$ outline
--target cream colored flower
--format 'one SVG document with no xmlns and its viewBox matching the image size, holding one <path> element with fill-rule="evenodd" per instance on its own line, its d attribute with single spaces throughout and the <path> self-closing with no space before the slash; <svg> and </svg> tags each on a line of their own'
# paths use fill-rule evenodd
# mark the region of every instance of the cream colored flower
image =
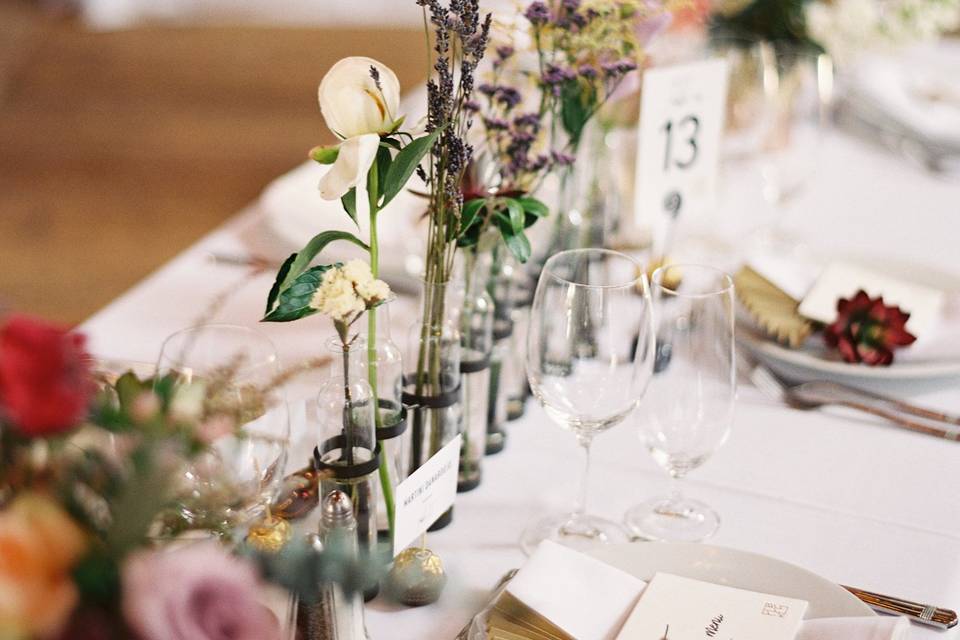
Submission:
<svg viewBox="0 0 960 640">
<path fill-rule="evenodd" d="M 321 197 L 328 200 L 338 199 L 354 187 L 363 183 L 375 158 L 381 134 L 389 134 L 399 123 L 400 86 L 396 75 L 390 68 L 369 57 L 347 57 L 336 63 L 325 75 L 318 88 L 318 98 L 322 114 L 330 130 L 344 141 L 340 146 L 336 161 L 320 182 Z"/>
<path fill-rule="evenodd" d="M 329 269 L 325 274 L 311 302 L 311 306 L 335 321 L 350 323 L 366 310 L 387 299 L 391 293 L 389 287 L 385 282 L 375 279 L 368 264 L 360 260 L 351 260 L 342 266 Z"/>
</svg>

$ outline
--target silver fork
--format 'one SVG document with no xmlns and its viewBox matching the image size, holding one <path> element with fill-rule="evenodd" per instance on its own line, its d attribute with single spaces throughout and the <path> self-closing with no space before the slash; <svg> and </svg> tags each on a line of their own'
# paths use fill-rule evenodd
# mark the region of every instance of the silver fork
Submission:
<svg viewBox="0 0 960 640">
<path fill-rule="evenodd" d="M 843 406 L 881 417 L 902 428 L 954 441 L 960 440 L 960 417 L 917 406 L 889 397 L 833 382 L 823 381 L 814 381 L 791 386 L 765 366 L 759 363 L 742 347 L 737 348 L 738 368 L 741 374 L 748 379 L 767 397 L 796 409 L 806 410 L 818 408 L 827 405 Z"/>
</svg>

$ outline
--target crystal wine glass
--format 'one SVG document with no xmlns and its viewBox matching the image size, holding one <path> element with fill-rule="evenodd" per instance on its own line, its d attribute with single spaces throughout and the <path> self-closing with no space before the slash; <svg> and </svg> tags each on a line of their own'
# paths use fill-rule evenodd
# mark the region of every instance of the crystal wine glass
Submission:
<svg viewBox="0 0 960 640">
<path fill-rule="evenodd" d="M 246 525 L 263 513 L 275 494 L 284 476 L 290 432 L 288 409 L 283 389 L 270 387 L 280 371 L 275 347 L 265 335 L 250 328 L 225 324 L 209 324 L 183 330 L 168 337 L 162 347 L 157 366 L 157 377 L 173 374 L 179 387 L 174 395 L 183 399 L 185 409 L 202 414 L 200 428 L 209 432 L 210 450 L 191 462 L 181 478 L 177 500 L 181 517 L 189 525 L 225 529 Z M 197 389 L 207 392 L 202 406 L 190 408 L 190 398 L 197 399 Z M 218 415 L 239 416 L 235 424 L 217 423 Z"/>
<path fill-rule="evenodd" d="M 734 285 L 729 275 L 710 267 L 695 265 L 672 265 L 654 271 L 651 284 L 656 320 L 656 366 L 647 398 L 639 410 L 641 438 L 653 457 L 674 479 L 671 495 L 635 506 L 627 512 L 625 522 L 633 535 L 648 540 L 696 542 L 710 537 L 719 528 L 719 517 L 708 505 L 683 497 L 678 481 L 710 457 L 725 441 L 730 431 L 734 409 L 736 389 L 734 326 Z"/>
<path fill-rule="evenodd" d="M 800 248 L 797 242 L 784 232 L 781 227 L 790 207 L 796 202 L 815 173 L 820 151 L 827 128 L 833 91 L 833 65 L 829 56 L 819 51 L 808 48 L 764 43 L 765 64 L 766 117 L 758 151 L 764 198 L 775 210 L 776 218 L 762 229 L 757 238 L 763 248 L 794 253 Z"/>
<path fill-rule="evenodd" d="M 647 279 L 641 266 L 631 258 L 618 252 L 599 249 L 576 249 L 555 254 L 547 261 L 540 276 L 533 304 L 527 342 L 527 373 L 533 394 L 556 424 L 574 433 L 585 454 L 585 467 L 576 504 L 572 511 L 533 523 L 522 534 L 521 546 L 528 555 L 546 538 L 577 549 L 591 544 L 623 541 L 625 537 L 622 527 L 616 523 L 588 514 L 586 509 L 591 444 L 595 436 L 620 423 L 633 411 L 651 376 L 654 352 L 652 312 Z"/>
</svg>

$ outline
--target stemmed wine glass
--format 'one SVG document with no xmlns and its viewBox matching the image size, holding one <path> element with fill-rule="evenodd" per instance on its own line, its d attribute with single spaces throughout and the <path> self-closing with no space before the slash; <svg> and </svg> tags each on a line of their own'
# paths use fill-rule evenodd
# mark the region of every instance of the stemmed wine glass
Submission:
<svg viewBox="0 0 960 640">
<path fill-rule="evenodd" d="M 674 478 L 671 495 L 635 506 L 626 513 L 625 522 L 633 535 L 648 540 L 697 542 L 710 537 L 719 527 L 719 516 L 707 505 L 684 497 L 679 488 L 679 480 L 710 457 L 725 441 L 730 431 L 734 409 L 736 389 L 734 326 L 734 284 L 729 275 L 710 267 L 695 265 L 671 265 L 654 271 L 651 284 L 656 321 L 656 371 L 651 381 L 649 392 L 639 411 L 641 438 L 653 457 Z"/>
<path fill-rule="evenodd" d="M 833 92 L 833 65 L 829 56 L 823 52 L 809 48 L 763 43 L 765 75 L 766 114 L 758 155 L 763 183 L 763 196 L 776 212 L 776 220 L 762 228 L 758 238 L 763 248 L 794 253 L 799 249 L 798 243 L 783 232 L 781 228 L 786 212 L 797 200 L 816 171 L 819 154 L 827 128 Z"/>
<path fill-rule="evenodd" d="M 528 555 L 546 538 L 574 548 L 591 544 L 623 541 L 625 537 L 622 527 L 616 523 L 588 514 L 586 508 L 591 444 L 595 436 L 620 423 L 632 412 L 645 389 L 652 372 L 654 350 L 652 313 L 647 279 L 643 268 L 631 258 L 618 252 L 599 249 L 576 249 L 555 254 L 547 261 L 539 278 L 531 313 L 527 344 L 527 373 L 533 394 L 558 425 L 573 432 L 585 455 L 585 467 L 574 511 L 544 519 L 529 525 L 521 537 L 521 546 Z"/>
<path fill-rule="evenodd" d="M 271 388 L 280 371 L 277 354 L 271 341 L 261 333 L 247 327 L 224 324 L 208 324 L 182 330 L 168 337 L 163 344 L 157 367 L 157 379 L 172 374 L 178 386 L 174 393 L 175 402 L 182 401 L 186 407 L 200 399 L 204 406 L 195 408 L 196 412 L 211 415 L 200 428 L 209 431 L 210 450 L 191 462 L 180 478 L 177 501 L 181 518 L 188 525 L 228 529 L 248 524 L 263 513 L 275 495 L 284 476 L 290 433 L 288 409 L 283 388 Z M 218 414 L 236 416 L 238 424 L 215 429 Z M 198 390 L 206 392 L 205 399 Z"/>
</svg>

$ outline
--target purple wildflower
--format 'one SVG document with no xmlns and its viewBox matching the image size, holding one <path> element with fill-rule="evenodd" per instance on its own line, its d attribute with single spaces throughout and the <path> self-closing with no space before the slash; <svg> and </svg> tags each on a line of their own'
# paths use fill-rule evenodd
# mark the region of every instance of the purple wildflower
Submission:
<svg viewBox="0 0 960 640">
<path fill-rule="evenodd" d="M 550 13 L 546 4 L 540 0 L 536 0 L 531 3 L 525 11 L 524 15 L 534 26 L 545 24 L 550 18 Z"/>
<path fill-rule="evenodd" d="M 515 127 L 525 127 L 538 128 L 541 123 L 541 119 L 538 113 L 528 113 L 515 117 L 513 123 Z"/>
<path fill-rule="evenodd" d="M 597 77 L 598 73 L 594 67 L 590 65 L 585 64 L 578 67 L 578 74 L 582 77 L 588 79 L 592 79 Z"/>
<path fill-rule="evenodd" d="M 498 57 L 502 60 L 510 58 L 515 52 L 514 47 L 508 45 L 505 45 L 497 47 L 496 52 Z"/>
<path fill-rule="evenodd" d="M 499 86 L 497 94 L 497 99 L 506 109 L 508 111 L 515 107 L 522 101 L 522 97 L 519 91 L 513 87 L 505 86 Z"/>
<path fill-rule="evenodd" d="M 487 83 L 482 83 L 477 87 L 477 91 L 486 96 L 490 97 L 494 96 L 497 92 L 497 86 Z"/>
<path fill-rule="evenodd" d="M 490 117 L 483 117 L 483 122 L 486 129 L 493 131 L 503 131 L 509 129 L 509 124 L 507 121 L 500 118 Z"/>
<path fill-rule="evenodd" d="M 473 113 L 479 112 L 481 109 L 481 105 L 475 100 L 469 100 L 464 102 L 463 107 L 465 111 Z"/>
</svg>

